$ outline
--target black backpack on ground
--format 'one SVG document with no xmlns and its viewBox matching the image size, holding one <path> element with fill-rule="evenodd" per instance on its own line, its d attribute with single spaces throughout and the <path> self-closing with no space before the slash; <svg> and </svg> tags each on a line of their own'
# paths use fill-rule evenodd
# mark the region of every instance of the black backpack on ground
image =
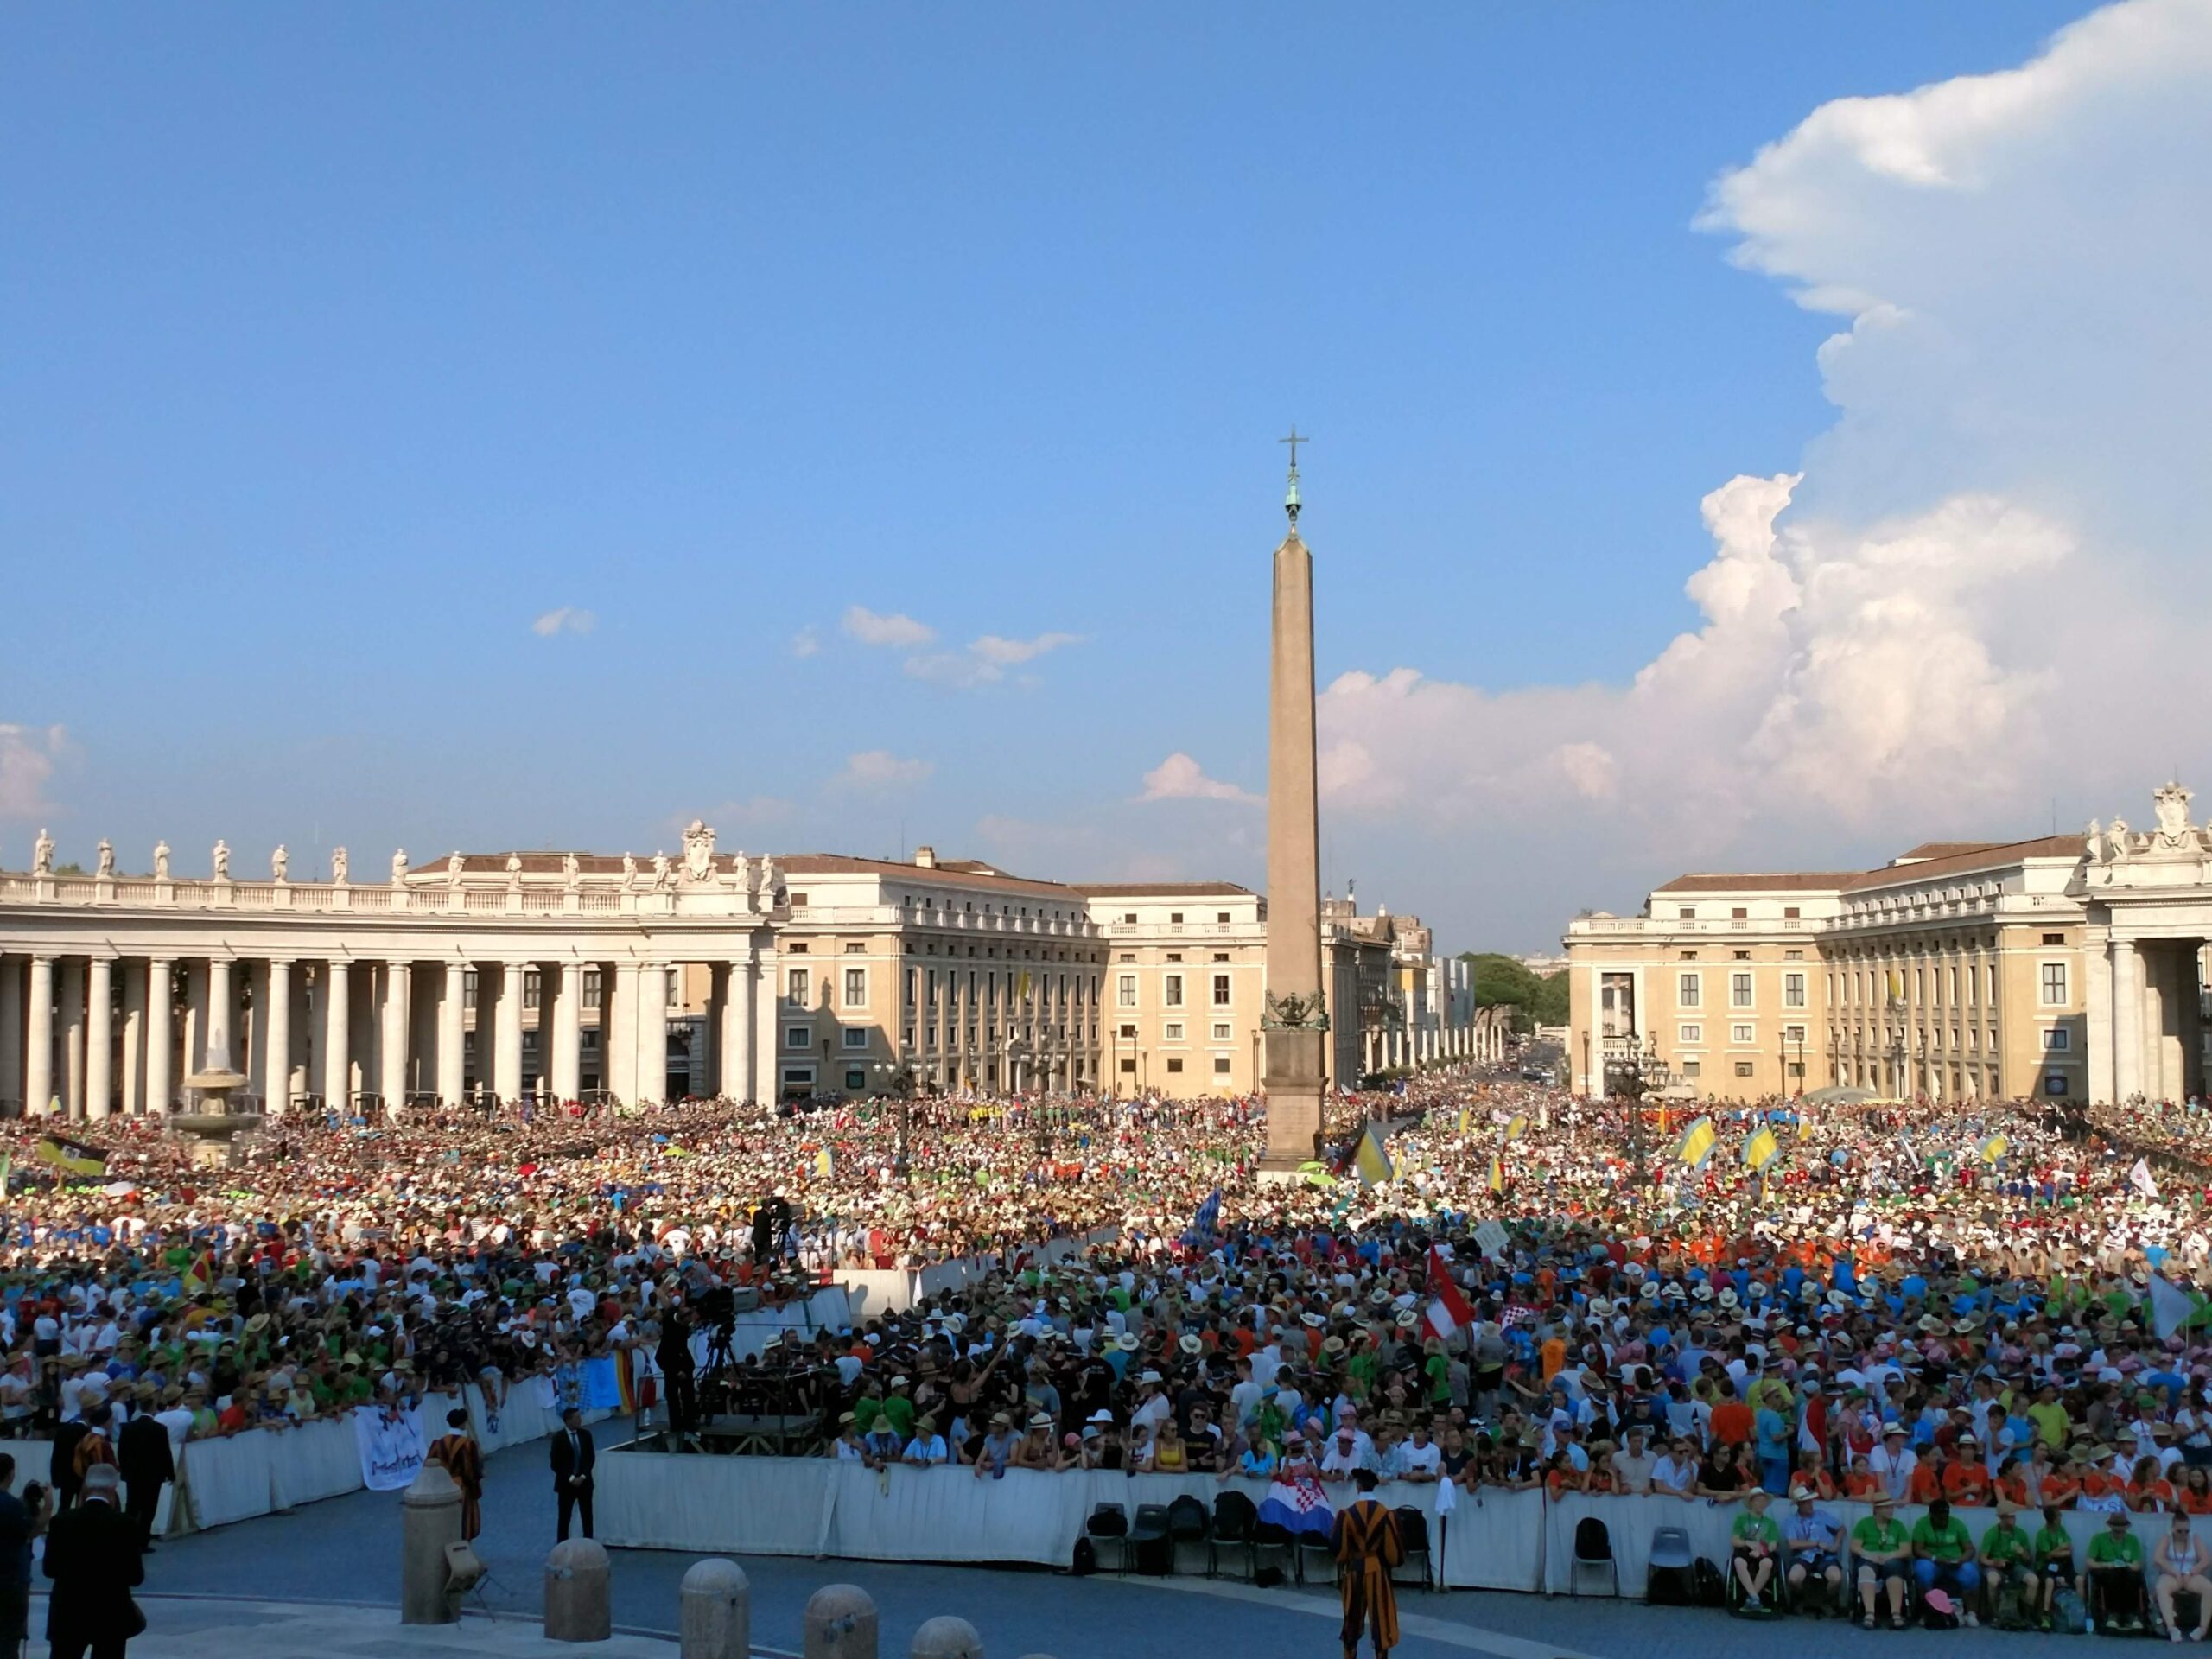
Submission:
<svg viewBox="0 0 2212 1659">
<path fill-rule="evenodd" d="M 1725 1607 L 1726 1601 L 1726 1581 L 1718 1568 L 1709 1559 L 1700 1556 L 1694 1562 L 1691 1570 L 1694 1604 L 1697 1605 L 1712 1608 Z"/>
</svg>

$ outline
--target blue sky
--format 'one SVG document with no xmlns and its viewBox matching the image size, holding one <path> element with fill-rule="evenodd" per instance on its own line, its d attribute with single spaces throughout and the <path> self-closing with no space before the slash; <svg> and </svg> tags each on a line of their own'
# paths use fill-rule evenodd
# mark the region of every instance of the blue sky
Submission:
<svg viewBox="0 0 2212 1659">
<path fill-rule="evenodd" d="M 1170 870 L 1259 880 L 1257 817 L 1237 800 L 1132 802 L 1171 753 L 1244 790 L 1264 783 L 1265 590 L 1287 424 L 1318 434 L 1305 466 L 1323 678 L 1403 665 L 1468 687 L 1623 683 L 1698 619 L 1683 580 L 1713 552 L 1697 502 L 1734 474 L 1789 474 L 1837 419 L 1814 354 L 1837 327 L 1691 225 L 1711 185 L 1828 102 L 2018 65 L 2082 6 L 1993 4 L 1439 7 L 1378 16 L 1319 6 L 932 10 L 901 7 L 14 10 L 0 39 L 0 714 L 30 753 L 0 799 L 0 862 L 17 868 L 41 821 L 76 858 L 109 834 L 130 868 L 164 836 L 192 870 L 220 834 L 255 868 L 270 846 L 351 848 L 357 868 L 461 846 L 672 847 L 674 823 L 705 811 L 732 845 L 881 853 L 920 841 L 1065 879 Z M 1418 798 L 1385 815 L 1326 811 L 1329 878 L 1438 919 L 1449 945 L 1541 946 L 1578 904 L 1630 905 L 1672 849 L 1527 878 L 1495 868 L 1495 826 L 1479 806 L 1427 827 Z M 868 645 L 842 624 L 854 606 L 931 629 L 927 644 Z M 1077 636 L 1018 663 L 969 642 Z"/>
</svg>

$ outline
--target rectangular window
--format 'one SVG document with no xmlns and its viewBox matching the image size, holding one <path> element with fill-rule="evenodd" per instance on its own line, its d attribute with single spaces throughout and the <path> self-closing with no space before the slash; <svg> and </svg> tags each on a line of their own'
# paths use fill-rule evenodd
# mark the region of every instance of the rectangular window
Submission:
<svg viewBox="0 0 2212 1659">
<path fill-rule="evenodd" d="M 1685 1024 L 1679 1027 L 1678 1041 L 1684 1046 L 1697 1046 L 1702 1043 L 1702 1024 Z"/>
<path fill-rule="evenodd" d="M 1731 1040 L 1732 1044 L 1740 1046 L 1751 1044 L 1755 1039 L 1753 1025 L 1737 1022 L 1731 1027 Z"/>
<path fill-rule="evenodd" d="M 1784 961 L 1796 962 L 1803 960 L 1803 953 L 1802 950 L 1792 949 L 1784 950 Z"/>
<path fill-rule="evenodd" d="M 1794 1025 L 1784 1027 L 1783 1038 L 1786 1042 L 1801 1046 L 1806 1040 L 1806 1027 L 1801 1025 Z"/>
<path fill-rule="evenodd" d="M 1785 906 L 1783 911 L 1784 920 L 1796 921 L 1802 919 L 1802 908 L 1796 906 Z"/>
<path fill-rule="evenodd" d="M 1734 1063 L 1733 1071 L 1736 1077 L 1741 1078 L 1747 1078 L 1753 1076 L 1755 1069 L 1753 1061 L 1738 1061 Z"/>
<path fill-rule="evenodd" d="M 1121 1039 L 1135 1041 L 1139 1028 L 1134 1024 L 1123 1024 L 1119 1027 L 1118 1034 Z"/>
<path fill-rule="evenodd" d="M 1681 1069 L 1682 1075 L 1687 1078 L 1694 1078 L 1701 1076 L 1701 1062 L 1695 1060 L 1687 1060 L 1682 1063 Z"/>
<path fill-rule="evenodd" d="M 791 1026 L 786 1028 L 785 1044 L 787 1048 L 804 1049 L 810 1046 L 811 1040 L 811 1028 L 804 1026 Z"/>
<path fill-rule="evenodd" d="M 2041 943 L 2045 946 L 2063 946 L 2065 943 L 2065 936 L 2062 933 L 2045 933 L 2041 936 Z"/>
<path fill-rule="evenodd" d="M 869 1046 L 869 1028 L 865 1027 L 849 1027 L 842 1028 L 842 1045 L 847 1050 L 864 1050 Z"/>
<path fill-rule="evenodd" d="M 1134 1074 L 1136 1070 L 1136 1060 L 1133 1058 L 1122 1058 L 1119 1063 L 1119 1071 L 1125 1074 Z"/>
<path fill-rule="evenodd" d="M 1732 1007 L 1747 1008 L 1753 1007 L 1752 975 L 1748 972 L 1736 972 L 1731 976 L 1731 988 Z"/>
<path fill-rule="evenodd" d="M 1182 1059 L 1179 1058 L 1171 1058 L 1166 1060 L 1166 1071 L 1171 1074 L 1179 1074 L 1183 1071 L 1184 1066 Z"/>
<path fill-rule="evenodd" d="M 524 994 L 523 1005 L 525 1010 L 536 1010 L 541 1007 L 542 987 L 542 975 L 537 969 L 525 971 L 524 978 Z"/>
<path fill-rule="evenodd" d="M 2048 962 L 2040 965 L 2041 1002 L 2045 1006 L 2065 1006 L 2068 1001 L 2067 969 L 2063 963 Z"/>
<path fill-rule="evenodd" d="M 1678 1005 L 1685 1008 L 1694 1008 L 1700 1006 L 1701 987 L 1701 976 L 1695 973 L 1681 973 L 1678 980 Z"/>
<path fill-rule="evenodd" d="M 465 972 L 463 982 L 463 1008 L 473 1010 L 477 1007 L 479 983 L 479 975 L 475 970 L 470 969 Z"/>
<path fill-rule="evenodd" d="M 1119 1006 L 1124 1007 L 1134 1007 L 1137 1006 L 1137 976 L 1131 974 L 1124 974 L 1118 976 L 1117 997 Z"/>
<path fill-rule="evenodd" d="M 1967 1000 L 1969 1006 L 1979 1005 L 1979 969 L 1977 966 L 1969 966 L 1967 971 Z"/>
<path fill-rule="evenodd" d="M 664 1008 L 676 1009 L 679 1004 L 680 975 L 676 971 L 664 970 L 662 976 L 664 987 Z"/>
<path fill-rule="evenodd" d="M 1185 1026 L 1180 1022 L 1167 1022 L 1163 1027 L 1163 1039 L 1169 1042 L 1179 1042 L 1184 1040 L 1185 1033 Z"/>
<path fill-rule="evenodd" d="M 907 1049 L 914 1048 L 916 1041 L 914 1027 L 909 1026 L 904 1028 L 903 1034 L 902 1046 Z"/>
<path fill-rule="evenodd" d="M 1690 921 L 1695 919 L 1696 912 L 1694 906 L 1680 906 L 1678 910 L 1678 921 Z"/>
<path fill-rule="evenodd" d="M 850 1091 L 857 1091 L 864 1090 L 866 1085 L 865 1071 L 860 1069 L 848 1069 L 845 1074 L 845 1088 Z"/>
<path fill-rule="evenodd" d="M 796 1007 L 806 1007 L 809 985 L 809 970 L 804 967 L 796 967 L 786 969 L 785 1001 L 789 1006 Z"/>
<path fill-rule="evenodd" d="M 1217 974 L 1212 976 L 1212 1006 L 1218 1007 L 1229 1006 L 1231 1001 L 1231 979 L 1229 974 Z"/>
<path fill-rule="evenodd" d="M 1732 907 L 1731 912 L 1732 920 L 1743 921 L 1747 919 L 1747 909 L 1744 907 Z"/>
<path fill-rule="evenodd" d="M 2070 1032 L 2064 1027 L 2046 1029 L 2044 1033 L 2044 1046 L 2047 1052 L 2065 1052 L 2070 1050 Z"/>
<path fill-rule="evenodd" d="M 843 974 L 843 1004 L 849 1007 L 865 1007 L 868 1001 L 867 973 L 865 969 L 848 967 Z"/>
<path fill-rule="evenodd" d="M 1184 920 L 1184 912 L 1171 912 L 1169 919 L 1172 925 L 1181 925 Z"/>
<path fill-rule="evenodd" d="M 597 969 L 584 970 L 582 980 L 582 1005 L 583 1008 L 595 1010 L 601 1007 L 601 976 Z"/>
<path fill-rule="evenodd" d="M 1806 976 L 1802 972 L 1784 974 L 1784 1007 L 1802 1008 L 1806 1006 Z"/>
<path fill-rule="evenodd" d="M 916 1007 L 918 980 L 918 969 L 909 966 L 905 971 L 905 1005 L 910 1008 Z"/>
<path fill-rule="evenodd" d="M 1955 1007 L 1959 1006 L 1960 997 L 1960 969 L 1955 966 L 1952 966 L 1948 970 L 1948 988 L 1951 1004 Z"/>
<path fill-rule="evenodd" d="M 1231 1062 L 1228 1056 L 1215 1056 L 1213 1061 L 1213 1072 L 1217 1077 L 1224 1077 L 1230 1074 L 1231 1070 Z"/>
<path fill-rule="evenodd" d="M 1164 975 L 1163 983 L 1164 1006 L 1170 1007 L 1179 1007 L 1183 1006 L 1183 994 L 1184 978 L 1180 974 Z"/>
</svg>

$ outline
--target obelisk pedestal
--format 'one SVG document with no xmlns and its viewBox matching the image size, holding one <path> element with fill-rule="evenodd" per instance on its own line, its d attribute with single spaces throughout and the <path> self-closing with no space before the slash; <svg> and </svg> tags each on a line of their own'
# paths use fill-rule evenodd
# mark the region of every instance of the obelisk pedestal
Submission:
<svg viewBox="0 0 2212 1659">
<path fill-rule="evenodd" d="M 1274 555 L 1268 855 L 1268 906 L 1262 1084 L 1268 1103 L 1268 1141 L 1262 1173 L 1285 1176 L 1319 1154 L 1327 1013 L 1321 986 L 1312 581 L 1312 556 L 1298 535 L 1299 496 L 1294 435 L 1287 507 L 1291 527 Z"/>
</svg>

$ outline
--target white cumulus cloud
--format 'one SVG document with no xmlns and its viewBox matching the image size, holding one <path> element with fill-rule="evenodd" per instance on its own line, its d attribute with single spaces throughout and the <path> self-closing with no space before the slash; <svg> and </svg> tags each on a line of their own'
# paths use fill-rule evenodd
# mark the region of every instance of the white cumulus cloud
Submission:
<svg viewBox="0 0 2212 1659">
<path fill-rule="evenodd" d="M 1255 804 L 1264 798 L 1230 783 L 1209 777 L 1193 757 L 1185 752 L 1175 752 L 1143 776 L 1143 791 L 1139 799 L 1148 802 L 1174 799 L 1202 799 Z"/>
<path fill-rule="evenodd" d="M 791 638 L 789 647 L 791 657 L 801 658 L 810 658 L 819 653 L 821 647 L 819 633 L 813 626 L 808 626 L 802 629 Z"/>
<path fill-rule="evenodd" d="M 840 624 L 845 634 L 866 645 L 912 649 L 930 644 L 937 638 L 935 629 L 904 613 L 879 613 L 860 605 L 851 605 L 844 612 Z"/>
<path fill-rule="evenodd" d="M 1685 584 L 1701 619 L 1623 684 L 1485 690 L 1406 669 L 1342 675 L 1321 697 L 1322 778 L 1327 810 L 1452 836 L 1481 825 L 1494 839 L 1497 910 L 1533 938 L 1585 903 L 1632 903 L 1645 881 L 1693 865 L 1783 868 L 1802 855 L 1874 858 L 1923 836 L 2033 834 L 2058 792 L 2069 823 L 2126 807 L 2177 760 L 2212 791 L 2212 755 L 2196 716 L 2212 685 L 2199 635 L 2212 600 L 2211 324 L 2200 290 L 2212 240 L 2212 0 L 2131 0 L 2083 18 L 2022 67 L 1825 105 L 1713 185 L 1697 225 L 1730 239 L 1729 257 L 1783 283 L 1800 304 L 1843 319 L 1812 365 L 1839 415 L 1791 474 L 1732 479 L 1704 499 L 1713 555 Z"/>
<path fill-rule="evenodd" d="M 910 677 L 936 683 L 969 689 L 1002 682 L 1008 669 L 1024 664 L 1061 647 L 1079 642 L 1079 635 L 1051 631 L 1024 640 L 990 635 L 981 636 L 962 650 L 918 654 L 905 660 L 903 670 Z"/>
<path fill-rule="evenodd" d="M 48 798 L 48 788 L 57 761 L 67 746 L 66 731 L 59 724 L 41 728 L 0 721 L 0 818 L 26 819 L 49 811 L 54 804 Z"/>
<path fill-rule="evenodd" d="M 1048 632 L 1027 640 L 1007 639 L 994 635 L 984 635 L 969 643 L 969 652 L 983 660 L 1001 668 L 1023 664 L 1059 648 L 1078 642 L 1079 636 L 1069 632 Z"/>
<path fill-rule="evenodd" d="M 563 634 L 582 634 L 590 632 L 596 625 L 596 617 L 590 610 L 563 606 L 540 613 L 531 623 L 531 632 L 542 638 L 550 638 Z"/>
<path fill-rule="evenodd" d="M 835 781 L 841 786 L 856 790 L 878 791 L 911 786 L 925 780 L 933 772 L 934 764 L 927 760 L 899 757 L 881 749 L 855 753 L 849 756 L 845 766 Z"/>
</svg>

